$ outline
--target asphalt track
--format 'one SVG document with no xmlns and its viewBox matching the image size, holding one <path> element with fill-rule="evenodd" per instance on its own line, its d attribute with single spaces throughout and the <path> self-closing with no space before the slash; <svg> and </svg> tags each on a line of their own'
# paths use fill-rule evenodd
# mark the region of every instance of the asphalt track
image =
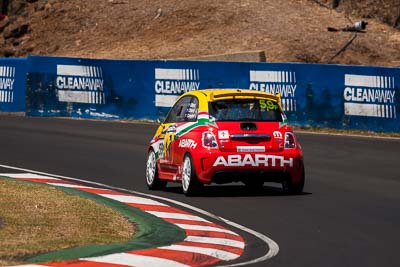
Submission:
<svg viewBox="0 0 400 267">
<path fill-rule="evenodd" d="M 179 185 L 172 184 L 164 192 L 156 191 L 150 192 L 156 195 L 178 200 L 208 211 L 262 233 L 277 242 L 280 248 L 279 254 L 266 262 L 257 263 L 251 266 L 400 266 L 400 260 L 398 256 L 398 246 L 400 238 L 400 140 L 308 134 L 298 133 L 305 155 L 306 177 L 305 194 L 297 196 L 287 196 L 282 194 L 280 188 L 265 186 L 263 191 L 259 193 L 246 192 L 243 186 L 235 185 L 206 187 L 203 195 L 189 198 L 182 195 Z M 144 180 L 147 143 L 155 130 L 156 125 L 41 118 L 9 117 L 0 116 L 0 164 L 9 165 L 98 182 L 117 187 L 148 193 Z M 265 247 L 261 241 L 249 235 L 244 234 L 247 242 L 247 247 L 242 260 L 254 258 L 265 254 Z M 11 170 L 0 169 L 0 173 Z"/>
</svg>

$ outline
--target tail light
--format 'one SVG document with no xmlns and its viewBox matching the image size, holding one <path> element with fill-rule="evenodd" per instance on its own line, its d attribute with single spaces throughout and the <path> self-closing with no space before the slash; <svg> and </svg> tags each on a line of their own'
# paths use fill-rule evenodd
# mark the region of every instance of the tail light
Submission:
<svg viewBox="0 0 400 267">
<path fill-rule="evenodd" d="M 203 147 L 208 148 L 218 148 L 217 140 L 216 139 L 215 135 L 211 132 L 210 132 L 206 131 L 208 132 L 203 132 L 202 137 L 202 143 Z"/>
<path fill-rule="evenodd" d="M 287 132 L 285 134 L 285 141 L 284 148 L 287 149 L 292 149 L 296 148 L 296 143 L 295 138 L 293 133 Z"/>
</svg>

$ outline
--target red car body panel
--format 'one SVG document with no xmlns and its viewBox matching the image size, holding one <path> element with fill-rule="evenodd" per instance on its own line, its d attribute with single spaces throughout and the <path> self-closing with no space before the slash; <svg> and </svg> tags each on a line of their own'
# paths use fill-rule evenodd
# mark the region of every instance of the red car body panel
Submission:
<svg viewBox="0 0 400 267">
<path fill-rule="evenodd" d="M 202 183 L 207 184 L 214 182 L 219 183 L 237 181 L 244 179 L 259 179 L 260 175 L 266 181 L 278 182 L 289 177 L 292 183 L 300 183 L 304 176 L 303 152 L 291 128 L 287 125 L 285 120 L 281 121 L 218 121 L 212 119 L 207 109 L 203 107 L 203 111 L 199 108 L 196 121 L 189 122 L 175 122 L 161 124 L 148 149 L 158 150 L 157 163 L 159 178 L 170 181 L 182 181 L 182 163 L 185 155 L 190 154 L 198 180 Z M 214 147 L 204 146 L 204 137 L 213 136 Z M 292 138 L 292 147 L 285 148 L 286 138 Z"/>
</svg>

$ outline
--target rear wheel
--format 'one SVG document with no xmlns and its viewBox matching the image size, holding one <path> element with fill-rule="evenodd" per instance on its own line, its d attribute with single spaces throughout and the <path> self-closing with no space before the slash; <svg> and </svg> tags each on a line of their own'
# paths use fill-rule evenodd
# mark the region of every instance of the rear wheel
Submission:
<svg viewBox="0 0 400 267">
<path fill-rule="evenodd" d="M 182 166 L 182 185 L 183 193 L 186 195 L 192 195 L 198 191 L 202 185 L 197 179 L 192 159 L 190 155 L 186 154 L 183 161 Z"/>
<path fill-rule="evenodd" d="M 297 194 L 301 194 L 303 191 L 305 180 L 305 178 L 304 167 L 303 170 L 301 178 L 297 183 L 293 183 L 291 178 L 289 177 L 282 182 L 282 186 L 284 193 L 289 194 L 293 194 L 293 195 Z"/>
<path fill-rule="evenodd" d="M 152 190 L 161 189 L 165 187 L 167 183 L 167 181 L 159 179 L 155 152 L 152 150 L 150 150 L 148 156 L 146 168 L 146 183 L 149 189 Z"/>
</svg>

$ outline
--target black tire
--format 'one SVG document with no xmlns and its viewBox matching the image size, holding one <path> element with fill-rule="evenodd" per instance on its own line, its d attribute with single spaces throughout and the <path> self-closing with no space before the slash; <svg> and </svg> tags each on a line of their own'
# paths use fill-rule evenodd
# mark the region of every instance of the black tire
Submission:
<svg viewBox="0 0 400 267">
<path fill-rule="evenodd" d="M 301 178 L 299 182 L 295 183 L 293 183 L 290 177 L 289 177 L 282 182 L 282 186 L 284 193 L 294 195 L 302 194 L 305 182 L 305 177 L 304 166 Z"/>
<path fill-rule="evenodd" d="M 191 156 L 188 154 L 186 154 L 183 160 L 182 167 L 182 187 L 183 193 L 187 196 L 193 195 L 199 191 L 203 184 L 198 181 L 195 171 L 193 162 Z"/>
<path fill-rule="evenodd" d="M 147 161 L 146 166 L 146 183 L 149 189 L 152 190 L 163 189 L 167 185 L 167 181 L 159 179 L 158 170 L 158 168 L 156 162 L 156 158 L 154 150 L 151 149 L 149 152 Z"/>
</svg>

